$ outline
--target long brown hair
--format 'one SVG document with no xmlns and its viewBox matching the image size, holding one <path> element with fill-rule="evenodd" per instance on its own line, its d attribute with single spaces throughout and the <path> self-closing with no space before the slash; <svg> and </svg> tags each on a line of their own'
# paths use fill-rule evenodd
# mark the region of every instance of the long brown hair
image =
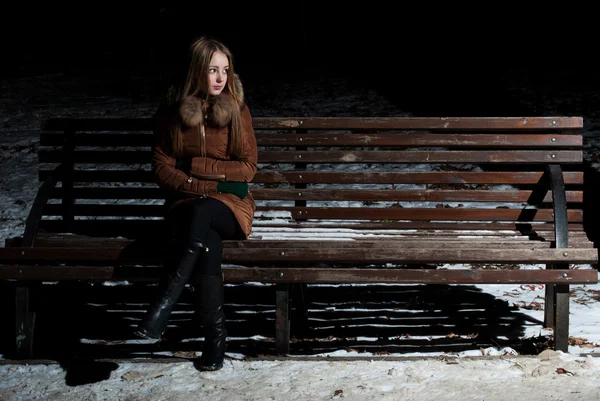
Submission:
<svg viewBox="0 0 600 401">
<path fill-rule="evenodd" d="M 215 52 L 221 52 L 226 55 L 229 65 L 226 84 L 220 96 L 225 93 L 229 95 L 237 107 L 233 107 L 231 111 L 231 121 L 229 129 L 229 141 L 228 152 L 231 157 L 235 158 L 241 155 L 243 148 L 240 109 L 243 102 L 243 94 L 236 84 L 236 78 L 231 51 L 221 42 L 203 35 L 191 43 L 188 54 L 187 74 L 180 85 L 170 87 L 167 94 L 167 106 L 169 122 L 166 134 L 161 139 L 163 146 L 175 156 L 181 156 L 183 148 L 182 122 L 178 115 L 179 108 L 185 98 L 191 96 L 199 98 L 202 102 L 207 102 L 209 98 L 208 91 L 208 73 L 211 60 Z M 201 143 L 202 152 L 205 153 L 204 143 Z"/>
</svg>

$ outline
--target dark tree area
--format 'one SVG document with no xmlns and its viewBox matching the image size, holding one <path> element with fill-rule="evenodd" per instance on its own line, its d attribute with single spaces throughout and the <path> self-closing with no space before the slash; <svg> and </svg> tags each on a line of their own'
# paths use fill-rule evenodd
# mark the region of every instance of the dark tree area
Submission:
<svg viewBox="0 0 600 401">
<path fill-rule="evenodd" d="M 568 7 L 537 9 L 532 7 L 483 9 L 448 9 L 439 4 L 435 8 L 405 4 L 398 8 L 377 3 L 353 7 L 345 3 L 297 2 L 227 4 L 208 2 L 148 2 L 143 4 L 94 2 L 81 4 L 44 3 L 33 7 L 27 4 L 11 4 L 3 9 L 12 21 L 28 21 L 20 25 L 3 25 L 5 46 L 4 53 L 10 61 L 2 70 L 5 77 L 56 73 L 88 76 L 105 81 L 113 88 L 153 99 L 160 95 L 178 72 L 191 40 L 205 33 L 225 42 L 234 53 L 237 70 L 251 85 L 265 85 L 277 77 L 299 81 L 309 74 L 322 77 L 343 76 L 394 99 L 402 109 L 409 108 L 417 114 L 439 115 L 464 114 L 467 108 L 471 114 L 485 113 L 485 108 L 498 106 L 494 115 L 515 114 L 522 110 L 501 110 L 506 102 L 508 79 L 541 92 L 571 90 L 584 92 L 599 85 L 599 73 L 591 58 L 595 45 L 594 27 L 581 21 L 587 11 Z"/>
</svg>

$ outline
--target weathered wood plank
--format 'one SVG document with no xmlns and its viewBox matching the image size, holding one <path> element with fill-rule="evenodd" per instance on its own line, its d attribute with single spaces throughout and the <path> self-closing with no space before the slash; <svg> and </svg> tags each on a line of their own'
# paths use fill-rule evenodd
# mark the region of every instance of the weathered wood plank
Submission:
<svg viewBox="0 0 600 401">
<path fill-rule="evenodd" d="M 368 230 L 423 230 L 428 233 L 432 230 L 443 230 L 454 231 L 467 230 L 476 232 L 481 230 L 484 231 L 505 231 L 508 235 L 512 235 L 507 231 L 514 231 L 514 235 L 526 235 L 533 232 L 537 233 L 545 231 L 553 231 L 555 226 L 551 223 L 510 223 L 496 222 L 492 223 L 484 222 L 461 222 L 415 221 L 379 222 L 346 222 L 342 221 L 336 222 L 329 221 L 323 222 L 280 222 L 268 220 L 261 221 L 260 218 L 254 222 L 257 223 L 253 226 L 258 229 L 277 228 L 302 229 L 326 229 L 349 230 L 363 231 Z M 568 228 L 571 233 L 584 231 L 582 223 L 569 223 Z"/>
<path fill-rule="evenodd" d="M 514 270 L 470 269 L 451 270 L 437 269 L 374 269 L 318 268 L 279 268 L 275 266 L 271 268 L 239 268 L 223 267 L 223 274 L 226 282 L 244 282 L 289 283 L 299 282 L 306 283 L 377 283 L 434 284 L 540 284 L 553 283 L 576 284 L 594 284 L 598 282 L 598 272 L 594 269 L 544 270 Z M 127 280 L 133 282 L 143 282 L 154 281 L 159 277 L 160 268 L 148 268 L 141 269 L 106 266 L 0 266 L 0 279 L 49 281 L 72 280 L 105 281 Z"/>
<path fill-rule="evenodd" d="M 494 172 L 448 171 L 430 172 L 395 172 L 385 171 L 381 172 L 349 171 L 297 171 L 263 170 L 257 172 L 252 183 L 284 183 L 288 184 L 304 183 L 324 184 L 328 183 L 351 184 L 498 184 L 538 184 L 542 178 L 543 172 L 538 171 L 524 172 L 506 172 L 502 171 Z M 87 170 L 76 169 L 73 174 L 73 180 L 77 182 L 117 182 L 125 184 L 154 183 L 150 170 L 126 170 L 122 169 L 110 170 Z M 583 172 L 562 172 L 566 184 L 583 184 Z M 41 169 L 39 176 L 40 181 L 44 181 L 52 171 Z"/>
<path fill-rule="evenodd" d="M 596 263 L 598 258 L 596 249 L 581 248 L 557 249 L 519 248 L 451 248 L 441 249 L 434 243 L 426 243 L 420 248 L 361 248 L 327 247 L 324 241 L 320 243 L 316 242 L 308 253 L 305 248 L 229 248 L 223 251 L 223 261 L 228 262 L 274 262 L 337 263 L 476 263 L 484 262 L 493 263 Z M 161 264 L 161 258 L 156 255 L 156 250 L 149 249 L 142 253 L 133 249 L 130 253 L 127 248 L 63 248 L 63 247 L 39 248 L 8 248 L 0 249 L 1 260 L 5 262 L 17 262 L 21 263 L 51 261 L 69 263 L 78 262 L 105 261 L 123 263 L 146 263 Z"/>
<path fill-rule="evenodd" d="M 289 230 L 317 228 L 321 230 L 348 232 L 350 229 L 357 237 L 368 230 L 418 230 L 424 234 L 428 231 L 437 230 L 468 230 L 475 233 L 480 230 L 503 231 L 507 236 L 514 235 L 542 235 L 537 230 L 553 230 L 554 226 L 551 222 L 545 223 L 530 223 L 448 222 L 409 221 L 348 223 L 344 221 L 318 223 L 314 222 L 293 222 L 279 223 L 268 220 L 264 221 L 257 219 L 254 224 L 254 235 L 260 236 L 262 230 L 275 228 Z M 115 237 L 119 236 L 131 238 L 148 237 L 154 237 L 158 234 L 166 232 L 165 220 L 75 220 L 68 229 L 61 220 L 41 220 L 40 225 L 41 232 L 66 232 L 97 237 Z M 570 232 L 583 232 L 583 223 L 569 223 Z M 554 238 L 554 234 L 549 234 L 544 237 L 550 240 Z M 328 234 L 324 231 L 315 235 Z M 380 235 L 386 232 L 381 231 Z"/>
<path fill-rule="evenodd" d="M 547 238 L 535 238 L 517 233 L 512 236 L 505 234 L 494 235 L 489 233 L 477 233 L 469 234 L 469 238 L 460 238 L 465 234 L 456 233 L 453 237 L 449 235 L 445 237 L 440 234 L 433 235 L 421 234 L 423 235 L 400 234 L 388 237 L 374 232 L 371 237 L 356 233 L 356 236 L 346 236 L 344 240 L 328 240 L 328 247 L 366 248 L 389 247 L 393 248 L 400 247 L 423 247 L 425 242 L 433 243 L 434 247 L 475 248 L 488 248 L 491 243 L 496 247 L 550 248 L 554 246 L 553 242 Z M 63 235 L 55 234 L 46 236 L 42 235 L 36 240 L 36 247 L 61 247 L 108 248 L 139 247 L 141 252 L 164 246 L 157 240 L 137 240 L 121 238 L 108 238 L 73 235 Z M 322 240 L 298 239 L 279 240 L 261 239 L 251 236 L 249 240 L 239 241 L 226 240 L 223 244 L 225 249 L 232 248 L 287 248 L 291 247 L 302 248 L 309 248 L 315 246 L 315 242 Z M 578 248 L 592 248 L 593 244 L 582 232 L 581 236 L 569 235 L 569 247 Z M 313 232 L 312 236 L 323 236 L 324 232 Z"/>
<path fill-rule="evenodd" d="M 559 163 L 563 164 L 576 163 L 581 163 L 583 159 L 582 151 L 578 150 L 497 150 L 481 151 L 475 150 L 471 151 L 417 150 L 404 152 L 383 150 L 371 151 L 342 151 L 330 150 L 318 151 L 264 151 L 259 154 L 259 163 L 295 163 L 299 162 L 308 163 L 399 163 L 403 164 L 410 163 L 512 163 L 520 164 L 525 163 Z"/>
<path fill-rule="evenodd" d="M 466 147 L 473 148 L 482 147 L 507 148 L 524 147 L 543 148 L 582 147 L 582 137 L 578 135 L 553 133 L 524 134 L 520 133 L 492 134 L 480 133 L 476 134 L 438 133 L 381 133 L 373 132 L 357 134 L 349 133 L 336 133 L 326 132 L 299 134 L 278 134 L 255 132 L 257 146 L 324 146 L 328 147 L 345 146 L 362 147 L 366 146 L 431 147 Z M 152 147 L 157 139 L 150 132 L 145 134 L 132 132 L 126 134 L 104 133 L 87 134 L 82 132 L 74 136 L 74 142 L 76 146 L 118 147 Z M 62 146 L 65 138 L 63 133 L 40 133 L 40 146 Z"/>
<path fill-rule="evenodd" d="M 300 162 L 311 163 L 398 163 L 402 164 L 411 163 L 553 163 L 567 164 L 572 163 L 581 163 L 583 159 L 582 151 L 578 150 L 511 150 L 467 151 L 417 150 L 404 152 L 383 150 L 371 151 L 356 151 L 317 150 L 313 151 L 263 151 L 259 153 L 258 163 L 296 163 Z M 129 165 L 150 163 L 151 158 L 150 151 L 115 150 L 107 151 L 75 150 L 72 154 L 74 163 L 116 163 Z M 61 163 L 65 157 L 62 150 L 39 150 L 39 159 L 40 163 Z"/>
<path fill-rule="evenodd" d="M 549 129 L 578 129 L 583 128 L 583 117 L 564 117 L 555 117 L 376 117 L 372 118 L 360 117 L 253 117 L 253 128 L 258 129 L 376 129 L 421 129 L 444 130 L 461 129 L 472 130 L 476 129 L 485 130 L 521 129 L 526 130 Z M 129 130 L 152 130 L 154 126 L 153 118 L 50 118 L 41 121 L 41 129 L 46 130 L 63 130 L 67 129 L 94 131 L 114 130 L 118 131 Z"/>
<path fill-rule="evenodd" d="M 431 202 L 507 202 L 526 203 L 532 199 L 533 191 L 504 190 L 500 191 L 488 190 L 444 190 L 440 189 L 430 190 L 407 190 L 393 189 L 389 190 L 379 189 L 304 189 L 300 190 L 294 189 L 271 189 L 260 188 L 251 190 L 254 200 L 295 200 L 299 199 L 323 201 L 408 201 Z M 583 202 L 583 191 L 566 191 L 567 202 Z M 542 199 L 535 199 L 535 204 L 541 202 L 552 202 L 552 194 L 547 192 Z"/>
<path fill-rule="evenodd" d="M 264 207 L 258 206 L 256 211 L 269 211 L 288 212 L 293 219 L 321 219 L 362 220 L 366 219 L 373 220 L 410 220 L 417 221 L 422 220 L 487 221 L 495 220 L 500 221 L 553 221 L 554 217 L 551 209 L 497 209 L 481 208 L 477 209 L 459 208 L 360 208 L 353 207 L 331 208 L 308 207 L 304 208 L 284 207 Z M 569 210 L 567 213 L 569 222 L 583 222 L 583 214 L 581 210 Z"/>
<path fill-rule="evenodd" d="M 490 134 L 480 133 L 476 134 L 436 133 L 377 133 L 373 132 L 357 134 L 320 132 L 316 133 L 277 135 L 256 133 L 257 142 L 258 146 L 311 146 L 334 147 L 348 146 L 359 147 L 435 147 L 458 148 L 545 148 L 582 147 L 582 136 L 567 134 L 525 134 L 519 133 L 497 134 Z"/>
<path fill-rule="evenodd" d="M 459 129 L 470 130 L 493 130 L 516 129 L 530 130 L 547 129 L 578 129 L 583 127 L 583 117 L 376 117 L 372 118 L 364 117 L 315 117 L 311 118 L 277 117 L 254 117 L 253 124 L 255 128 L 298 129 L 406 129 L 417 130 L 421 129 L 428 130 L 455 130 Z"/>
<path fill-rule="evenodd" d="M 476 209 L 460 208 L 430 208 L 348 207 L 307 207 L 303 208 L 259 206 L 255 209 L 259 212 L 272 211 L 289 213 L 291 218 L 297 219 L 386 220 L 423 220 L 488 221 L 492 220 L 503 221 L 553 221 L 554 217 L 552 209 L 516 209 L 480 208 Z M 75 216 L 128 217 L 162 217 L 165 211 L 162 205 L 139 204 L 135 205 L 127 204 L 77 204 L 68 208 Z M 62 204 L 49 204 L 44 207 L 44 214 L 48 216 L 62 216 L 65 208 Z M 583 222 L 583 214 L 581 210 L 568 210 L 568 217 L 570 222 Z"/>
<path fill-rule="evenodd" d="M 513 202 L 524 203 L 530 201 L 535 193 L 530 190 L 518 191 L 504 190 L 500 191 L 486 190 L 447 190 L 437 189 L 433 190 L 363 189 L 359 188 L 351 189 L 288 189 L 252 188 L 251 192 L 255 200 L 312 200 L 335 201 L 347 200 L 356 201 L 391 201 L 458 202 L 462 201 L 477 202 Z M 157 188 L 123 187 L 114 187 L 77 187 L 73 189 L 72 194 L 75 199 L 129 199 L 134 200 L 157 199 L 163 199 L 165 194 L 163 190 Z M 566 191 L 566 198 L 568 202 L 583 202 L 583 191 Z M 59 187 L 54 189 L 51 194 L 51 198 L 62 199 L 63 195 L 63 189 Z M 542 199 L 535 199 L 535 203 L 541 202 L 552 202 L 552 192 L 547 192 Z"/>
<path fill-rule="evenodd" d="M 290 248 L 268 249 L 228 249 L 223 255 L 223 260 L 227 262 L 271 262 L 342 263 L 484 263 L 575 263 L 579 264 L 596 263 L 598 259 L 596 250 L 583 248 L 579 249 L 497 249 L 464 248 L 460 249 L 418 248 L 396 249 L 342 249 L 315 247 L 308 252 L 304 249 Z"/>
<path fill-rule="evenodd" d="M 224 277 L 229 282 L 244 282 L 248 281 L 269 282 L 280 282 L 337 283 L 400 283 L 449 284 L 453 283 L 472 284 L 529 284 L 562 283 L 575 284 L 598 283 L 598 272 L 592 269 L 552 270 L 486 270 L 478 269 L 474 270 L 462 269 L 458 270 L 422 269 L 366 269 L 288 268 L 276 269 L 264 268 L 242 269 L 224 268 Z"/>
</svg>

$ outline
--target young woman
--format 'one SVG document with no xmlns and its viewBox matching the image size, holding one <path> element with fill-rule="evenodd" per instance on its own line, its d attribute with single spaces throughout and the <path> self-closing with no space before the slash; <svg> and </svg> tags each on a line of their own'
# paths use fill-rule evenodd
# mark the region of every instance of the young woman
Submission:
<svg viewBox="0 0 600 401">
<path fill-rule="evenodd" d="M 221 268 L 222 240 L 247 238 L 251 231 L 256 202 L 247 188 L 257 169 L 257 149 L 250 112 L 245 104 L 242 85 L 234 70 L 231 53 L 225 45 L 215 40 L 203 37 L 191 44 L 186 78 L 180 84 L 169 89 L 166 102 L 157 112 L 157 143 L 153 150 L 152 171 L 158 185 L 166 191 L 166 220 L 170 225 L 172 236 L 171 250 L 165 264 L 166 274 L 159 284 L 158 295 L 135 332 L 139 337 L 159 340 L 167 326 L 170 313 L 187 283 L 193 285 L 197 299 L 196 311 L 204 330 L 205 340 L 202 355 L 196 366 L 202 370 L 219 370 L 223 364 L 227 334 L 223 306 L 223 282 Z"/>
</svg>

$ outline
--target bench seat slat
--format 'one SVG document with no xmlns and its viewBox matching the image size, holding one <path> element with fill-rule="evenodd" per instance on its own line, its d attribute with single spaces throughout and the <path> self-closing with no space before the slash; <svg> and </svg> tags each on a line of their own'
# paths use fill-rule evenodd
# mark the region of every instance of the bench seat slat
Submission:
<svg viewBox="0 0 600 401">
<path fill-rule="evenodd" d="M 466 239 L 459 236 L 452 237 L 428 236 L 423 235 L 395 236 L 389 237 L 378 235 L 372 237 L 356 235 L 345 240 L 328 240 L 328 247 L 366 248 L 379 247 L 406 247 L 417 248 L 422 247 L 425 242 L 432 242 L 439 246 L 447 246 L 457 248 L 474 248 L 489 247 L 491 242 L 496 247 L 508 246 L 513 247 L 536 248 L 550 248 L 554 246 L 553 239 L 545 238 L 531 238 L 527 236 L 516 236 L 500 235 L 496 237 L 480 234 L 481 238 L 479 242 L 473 237 Z M 133 246 L 151 249 L 165 247 L 158 237 L 152 240 L 139 240 L 120 238 L 110 238 L 69 235 L 62 236 L 57 234 L 50 237 L 41 236 L 36 242 L 36 248 L 49 247 L 120 248 Z M 266 247 L 277 248 L 295 247 L 300 248 L 309 248 L 314 246 L 314 241 L 305 239 L 281 240 L 261 239 L 252 236 L 246 241 L 224 241 L 224 248 L 262 248 Z M 569 235 L 569 248 L 593 248 L 594 244 L 584 236 L 575 236 Z M 324 235 L 321 233 L 314 233 L 313 236 Z"/>
<path fill-rule="evenodd" d="M 487 249 L 475 248 L 441 248 L 435 244 L 425 244 L 420 248 L 352 248 L 326 247 L 326 241 L 317 242 L 307 253 L 306 248 L 293 247 L 272 249 L 262 248 L 229 248 L 223 251 L 223 261 L 228 262 L 303 262 L 322 263 L 327 262 L 336 263 L 375 263 L 379 262 L 400 263 L 558 263 L 595 263 L 598 259 L 596 250 L 583 248 L 551 249 L 528 248 L 502 249 L 491 248 L 493 243 Z M 36 248 L 11 248 L 1 249 L 2 261 L 38 261 L 50 260 L 58 262 L 109 261 L 124 263 L 161 263 L 161 258 L 147 249 L 144 255 L 134 248 L 129 253 L 127 248 Z"/>
<path fill-rule="evenodd" d="M 244 269 L 223 267 L 223 275 L 226 282 L 303 283 L 355 283 L 359 284 L 374 283 L 437 284 L 495 284 L 500 283 L 511 284 L 594 284 L 598 282 L 598 272 L 594 269 L 542 270 L 521 270 L 455 269 L 450 270 L 436 269 L 369 269 L 347 268 L 252 268 Z M 8 266 L 0 266 L 0 279 L 21 280 L 55 281 L 66 280 L 153 282 L 159 277 L 160 269 L 147 267 L 139 268 L 104 266 Z"/>
<path fill-rule="evenodd" d="M 436 247 L 427 248 L 389 249 L 342 249 L 315 247 L 308 252 L 304 249 L 290 248 L 268 249 L 230 249 L 223 253 L 223 260 L 227 262 L 249 262 L 260 261 L 279 262 L 347 263 L 475 263 L 585 263 L 597 263 L 597 252 L 593 249 L 540 249 L 490 249 L 491 245 L 486 249 L 470 249 L 466 248 L 454 249 L 440 249 Z"/>
<path fill-rule="evenodd" d="M 459 221 L 463 220 L 488 221 L 492 220 L 505 221 L 553 221 L 553 213 L 551 209 L 529 209 L 525 212 L 520 209 L 501 209 L 433 208 L 389 208 L 385 207 L 375 208 L 368 207 L 362 208 L 346 207 L 342 208 L 330 207 L 325 208 L 317 207 L 269 207 L 257 206 L 256 211 L 267 211 L 288 212 L 293 219 L 320 219 L 385 220 L 389 219 L 408 220 L 450 220 Z M 79 204 L 71 207 L 74 216 L 97 216 L 104 217 L 119 216 L 142 217 L 162 217 L 165 211 L 163 205 L 151 205 L 143 204 L 131 205 L 127 204 L 117 205 L 109 205 Z M 48 216 L 62 216 L 64 208 L 62 204 L 49 204 L 44 207 L 44 213 Z M 581 210 L 568 210 L 569 221 L 576 222 L 581 222 L 583 217 Z"/>
<path fill-rule="evenodd" d="M 589 284 L 598 282 L 598 273 L 592 269 L 550 270 L 485 270 L 477 269 L 473 270 L 461 269 L 451 270 L 429 269 L 403 269 L 399 270 L 389 269 L 299 268 L 269 268 L 233 269 L 223 268 L 224 278 L 230 282 L 245 282 L 250 281 L 284 283 L 305 282 L 312 283 L 333 284 L 342 282 L 362 284 L 368 283 L 443 284 L 460 283 L 465 284 L 494 284 L 498 283 L 515 284 L 544 284 L 548 283 L 563 284 Z"/>
<path fill-rule="evenodd" d="M 279 223 L 257 220 L 254 226 L 254 233 L 259 236 L 261 231 L 272 228 L 285 229 L 313 228 L 337 230 L 353 230 L 358 233 L 370 230 L 478 230 L 504 231 L 515 230 L 514 235 L 521 235 L 530 233 L 534 230 L 553 230 L 553 224 L 549 223 L 509 223 L 441 222 L 415 221 L 403 222 L 368 222 L 348 224 L 341 222 L 334 224 L 330 222 L 323 223 L 309 222 L 301 223 L 297 222 Z M 137 238 L 141 236 L 147 236 L 151 233 L 160 233 L 165 231 L 164 220 L 76 220 L 67 228 L 62 220 L 41 220 L 40 229 L 47 232 L 63 233 L 68 232 L 96 237 L 107 237 L 120 236 Z M 579 223 L 569 223 L 569 231 L 583 232 L 583 225 Z M 553 238 L 553 235 L 548 235 L 548 238 Z"/>
<path fill-rule="evenodd" d="M 293 219 L 325 219 L 362 220 L 366 219 L 379 220 L 393 219 L 418 221 L 423 220 L 427 221 L 431 220 L 478 221 L 489 221 L 493 220 L 500 221 L 554 221 L 552 209 L 528 209 L 524 211 L 520 209 L 497 209 L 437 208 L 360 208 L 348 207 L 344 208 L 292 207 L 264 207 L 258 206 L 256 211 L 270 211 L 289 212 Z M 569 222 L 583 222 L 583 213 L 579 210 L 567 210 Z"/>
<path fill-rule="evenodd" d="M 353 241 L 342 241 L 328 240 L 328 247 L 335 248 L 422 248 L 427 242 L 432 244 L 427 246 L 445 246 L 455 248 L 489 248 L 491 242 L 496 247 L 505 246 L 527 248 L 551 248 L 554 244 L 549 241 L 540 241 L 530 240 L 526 237 L 508 239 L 502 238 L 498 239 L 482 238 L 479 242 L 473 239 L 449 238 L 436 239 L 426 238 L 419 238 L 385 237 L 377 238 L 377 242 L 370 242 L 366 239 L 357 239 Z M 39 240 L 35 243 L 37 248 L 50 247 L 76 247 L 93 248 L 144 246 L 145 245 L 137 245 L 135 240 L 115 239 L 106 239 L 100 238 L 84 240 L 65 237 L 52 240 Z M 288 240 L 250 239 L 241 243 L 234 241 L 224 241 L 224 248 L 310 248 L 316 246 L 311 240 Z M 569 241 L 569 248 L 593 248 L 593 241 Z M 161 246 L 161 244 L 149 243 L 146 248 Z"/>
<path fill-rule="evenodd" d="M 535 248 L 550 248 L 554 245 L 548 241 L 538 241 L 530 240 L 526 238 L 502 239 L 481 238 L 480 242 L 475 239 L 453 238 L 431 239 L 433 238 L 378 238 L 373 242 L 369 242 L 369 239 L 360 239 L 352 241 L 340 241 L 328 240 L 327 248 L 364 249 L 379 248 L 401 249 L 404 248 L 427 248 L 444 247 L 460 249 L 461 248 L 488 248 L 491 246 L 498 248 L 506 247 Z M 320 245 L 312 241 L 302 240 L 298 241 L 294 240 L 247 240 L 242 242 L 232 241 L 227 241 L 223 244 L 225 249 L 233 248 L 234 249 L 241 248 L 245 249 L 252 248 L 303 248 L 310 249 Z M 589 241 L 581 242 L 574 241 L 569 247 L 593 248 L 593 242 Z"/>
<path fill-rule="evenodd" d="M 387 222 L 370 222 L 352 223 L 338 222 L 334 223 L 328 222 L 292 222 L 280 223 L 268 221 L 262 221 L 258 220 L 254 227 L 257 229 L 270 228 L 309 229 L 313 228 L 324 229 L 349 229 L 362 231 L 367 230 L 441 230 L 455 231 L 466 230 L 509 231 L 513 230 L 515 235 L 533 232 L 540 232 L 554 229 L 554 225 L 550 223 L 537 223 L 533 224 L 525 223 L 498 223 L 476 222 L 437 222 L 419 221 L 415 222 L 411 221 Z M 585 231 L 581 223 L 569 223 L 568 228 L 570 233 Z"/>
</svg>

